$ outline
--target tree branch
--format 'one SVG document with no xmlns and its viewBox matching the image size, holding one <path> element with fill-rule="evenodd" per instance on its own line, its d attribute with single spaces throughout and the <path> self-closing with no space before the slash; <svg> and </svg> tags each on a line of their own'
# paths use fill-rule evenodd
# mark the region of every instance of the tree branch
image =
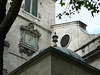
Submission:
<svg viewBox="0 0 100 75">
<path fill-rule="evenodd" d="M 2 38 L 3 41 L 5 38 L 6 33 L 7 34 L 13 23 L 17 16 L 21 6 L 21 4 L 23 0 L 13 0 L 13 2 L 7 14 L 7 17 L 6 15 L 0 26 L 0 37 L 3 37 L 1 38 L 0 38 L 0 42 Z M 2 0 L 0 0 L 0 1 L 1 1 Z"/>
<path fill-rule="evenodd" d="M 6 6 L 7 0 L 0 0 L 0 25 L 6 15 Z"/>
</svg>

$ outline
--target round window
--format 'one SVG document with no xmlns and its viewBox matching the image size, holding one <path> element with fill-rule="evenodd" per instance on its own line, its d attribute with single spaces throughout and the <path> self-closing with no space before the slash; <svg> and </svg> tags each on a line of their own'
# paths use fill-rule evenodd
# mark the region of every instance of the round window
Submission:
<svg viewBox="0 0 100 75">
<path fill-rule="evenodd" d="M 68 45 L 70 38 L 71 37 L 67 34 L 68 35 L 63 36 L 61 40 L 61 45 L 62 47 L 66 47 Z"/>
</svg>

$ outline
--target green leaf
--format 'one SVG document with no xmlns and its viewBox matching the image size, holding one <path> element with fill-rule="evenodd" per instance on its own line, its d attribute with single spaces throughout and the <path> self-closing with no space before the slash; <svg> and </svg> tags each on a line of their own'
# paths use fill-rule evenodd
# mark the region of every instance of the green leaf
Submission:
<svg viewBox="0 0 100 75">
<path fill-rule="evenodd" d="M 69 13 L 66 13 L 66 15 L 69 15 Z"/>
<path fill-rule="evenodd" d="M 70 0 L 69 4 L 72 4 L 72 0 Z"/>
<path fill-rule="evenodd" d="M 100 11 L 98 10 L 97 11 L 98 14 Z"/>
<path fill-rule="evenodd" d="M 63 0 L 61 0 L 59 4 L 62 6 L 66 5 L 65 4 L 65 3 L 61 1 Z"/>
<path fill-rule="evenodd" d="M 60 15 L 59 18 L 60 19 L 62 19 Z"/>
<path fill-rule="evenodd" d="M 59 19 L 63 19 L 61 18 L 62 14 L 60 12 L 57 17 L 59 17 Z"/>
<path fill-rule="evenodd" d="M 93 11 L 91 11 L 92 16 L 94 17 Z"/>
</svg>

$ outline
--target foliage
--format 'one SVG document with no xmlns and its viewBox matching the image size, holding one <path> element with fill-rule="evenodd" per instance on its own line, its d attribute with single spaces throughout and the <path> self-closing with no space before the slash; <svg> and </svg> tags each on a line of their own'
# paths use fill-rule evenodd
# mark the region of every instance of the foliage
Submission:
<svg viewBox="0 0 100 75">
<path fill-rule="evenodd" d="M 82 7 L 86 7 L 85 8 L 89 10 L 87 11 L 90 11 L 92 16 L 94 17 L 94 14 L 98 14 L 100 11 L 100 7 L 99 9 L 100 4 L 100 0 L 70 0 L 68 3 L 68 0 L 64 0 L 60 0 L 60 3 L 59 3 L 62 7 L 65 6 L 66 2 L 67 1 L 66 9 L 63 11 L 65 12 L 59 13 L 57 17 L 59 17 L 60 20 L 63 14 L 64 15 L 71 17 L 71 15 L 74 15 L 77 11 L 79 13 Z"/>
</svg>

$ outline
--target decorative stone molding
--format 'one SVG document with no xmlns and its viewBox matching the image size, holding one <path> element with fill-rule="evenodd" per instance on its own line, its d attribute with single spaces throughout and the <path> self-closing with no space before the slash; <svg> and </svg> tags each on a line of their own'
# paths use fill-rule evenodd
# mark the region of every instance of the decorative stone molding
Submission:
<svg viewBox="0 0 100 75">
<path fill-rule="evenodd" d="M 40 31 L 38 29 L 34 29 L 34 27 L 33 23 L 29 23 L 29 25 L 27 26 L 23 26 L 23 25 L 19 28 L 23 31 L 27 31 L 31 33 L 36 35 L 38 37 L 42 36 L 41 35 Z"/>
<path fill-rule="evenodd" d="M 41 35 L 42 34 L 38 31 L 40 30 L 34 29 L 34 27 L 33 23 L 29 23 L 29 25 L 27 26 L 23 26 L 23 24 L 20 28 L 21 32 L 21 36 L 19 46 L 20 50 L 19 51 L 20 53 L 24 53 L 28 55 L 29 56 L 30 56 L 34 53 L 36 52 L 34 51 L 37 51 L 39 47 L 38 46 L 38 42 L 39 38 Z"/>
</svg>

